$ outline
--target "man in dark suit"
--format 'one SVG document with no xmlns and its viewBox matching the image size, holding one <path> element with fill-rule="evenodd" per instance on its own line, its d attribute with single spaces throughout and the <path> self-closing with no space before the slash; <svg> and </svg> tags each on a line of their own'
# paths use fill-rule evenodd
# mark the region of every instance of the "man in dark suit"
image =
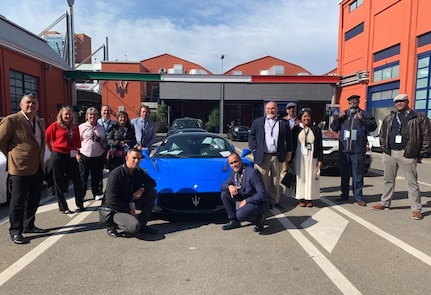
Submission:
<svg viewBox="0 0 431 295">
<path fill-rule="evenodd" d="M 11 176 L 12 192 L 9 208 L 10 229 L 9 230 L 12 241 L 17 244 L 25 244 L 30 241 L 23 237 L 22 233 L 44 233 L 48 230 L 37 228 L 34 223 L 37 209 L 39 205 L 44 174 L 45 166 L 44 160 L 45 146 L 45 124 L 36 114 L 38 110 L 39 104 L 38 100 L 34 94 L 25 94 L 22 98 L 19 105 L 22 110 L 17 113 L 5 117 L 0 123 L 0 150 L 7 156 L 7 166 L 8 172 Z"/>
<path fill-rule="evenodd" d="M 264 229 L 265 213 L 269 208 L 269 200 L 260 173 L 252 167 L 244 166 L 239 154 L 233 153 L 228 158 L 228 162 L 232 169 L 230 176 L 221 186 L 221 199 L 226 209 L 229 220 L 229 223 L 222 226 L 223 231 L 241 227 L 241 221 L 249 221 L 255 224 L 254 232 L 260 232 Z"/>
<path fill-rule="evenodd" d="M 292 148 L 292 137 L 289 124 L 286 120 L 280 120 L 277 118 L 278 114 L 278 107 L 275 102 L 271 101 L 265 105 L 265 116 L 258 118 L 253 121 L 249 137 L 249 147 L 253 152 L 255 164 L 262 176 L 267 192 L 271 192 L 271 202 L 277 209 L 285 209 L 280 203 L 280 176 L 284 162 L 286 164 L 291 160 Z"/>
</svg>

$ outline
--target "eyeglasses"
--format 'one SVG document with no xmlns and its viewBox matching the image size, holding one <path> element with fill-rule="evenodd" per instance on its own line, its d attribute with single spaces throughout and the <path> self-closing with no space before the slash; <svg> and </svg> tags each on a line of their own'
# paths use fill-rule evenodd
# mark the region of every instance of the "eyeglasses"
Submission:
<svg viewBox="0 0 431 295">
<path fill-rule="evenodd" d="M 288 107 L 286 108 L 290 110 L 291 109 L 295 109 L 295 107 Z"/>
<path fill-rule="evenodd" d="M 394 104 L 404 102 L 407 100 L 396 100 L 394 103 L 396 103 Z"/>
</svg>

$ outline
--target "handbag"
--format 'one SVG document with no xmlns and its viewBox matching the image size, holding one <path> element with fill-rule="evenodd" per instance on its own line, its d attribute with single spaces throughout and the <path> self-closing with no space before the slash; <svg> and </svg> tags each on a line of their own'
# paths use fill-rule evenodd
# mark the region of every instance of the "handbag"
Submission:
<svg viewBox="0 0 431 295">
<path fill-rule="evenodd" d="M 116 167 L 121 165 L 124 163 L 125 157 L 127 153 L 122 149 L 119 150 L 115 149 L 111 149 L 107 151 L 106 158 L 106 163 L 111 167 Z"/>
<path fill-rule="evenodd" d="M 289 189 L 291 190 L 295 188 L 296 184 L 296 176 L 290 168 L 286 173 L 282 180 L 281 179 L 281 183 Z"/>
<path fill-rule="evenodd" d="M 116 210 L 106 207 L 99 207 L 99 224 L 104 227 L 111 226 L 113 223 L 113 217 L 116 212 Z"/>
</svg>

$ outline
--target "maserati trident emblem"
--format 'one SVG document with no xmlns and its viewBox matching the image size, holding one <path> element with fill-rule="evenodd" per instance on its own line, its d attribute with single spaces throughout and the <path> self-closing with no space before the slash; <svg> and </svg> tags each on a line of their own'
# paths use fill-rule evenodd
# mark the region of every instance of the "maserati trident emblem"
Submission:
<svg viewBox="0 0 431 295">
<path fill-rule="evenodd" d="M 127 92 L 128 81 L 120 81 L 118 82 L 119 83 L 115 82 L 116 88 L 116 92 L 121 96 L 119 97 L 124 98 L 124 96 Z"/>
<path fill-rule="evenodd" d="M 199 205 L 200 201 L 200 197 L 196 196 L 198 195 L 196 193 L 193 198 L 192 196 L 192 202 L 195 207 L 197 207 Z"/>
<path fill-rule="evenodd" d="M 193 187 L 195 191 L 195 194 L 193 198 L 192 196 L 192 202 L 195 207 L 197 207 L 198 206 L 200 202 L 200 198 L 197 195 L 197 191 L 196 191 L 198 187 L 198 186 L 196 183 Z"/>
</svg>

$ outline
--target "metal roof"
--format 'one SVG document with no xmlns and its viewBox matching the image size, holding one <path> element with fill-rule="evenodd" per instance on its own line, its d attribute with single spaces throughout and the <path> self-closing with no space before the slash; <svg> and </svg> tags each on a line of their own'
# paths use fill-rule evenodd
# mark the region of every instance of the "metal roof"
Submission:
<svg viewBox="0 0 431 295">
<path fill-rule="evenodd" d="M 0 45 L 12 50 L 16 51 L 22 54 L 64 70 L 71 70 L 71 68 L 43 39 L 12 22 L 0 15 Z"/>
</svg>

